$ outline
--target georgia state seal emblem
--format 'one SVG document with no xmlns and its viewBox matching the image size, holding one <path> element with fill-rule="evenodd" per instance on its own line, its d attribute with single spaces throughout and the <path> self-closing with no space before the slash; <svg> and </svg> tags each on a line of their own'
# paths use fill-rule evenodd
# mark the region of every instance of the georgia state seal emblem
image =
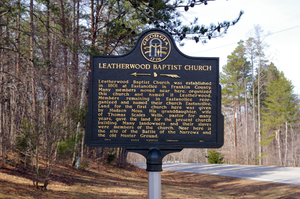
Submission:
<svg viewBox="0 0 300 199">
<path fill-rule="evenodd" d="M 146 35 L 143 39 L 141 43 L 141 52 L 145 59 L 151 62 L 157 63 L 160 62 L 164 61 L 169 55 L 171 51 L 171 45 L 169 39 L 164 34 L 157 32 L 151 33 Z"/>
</svg>

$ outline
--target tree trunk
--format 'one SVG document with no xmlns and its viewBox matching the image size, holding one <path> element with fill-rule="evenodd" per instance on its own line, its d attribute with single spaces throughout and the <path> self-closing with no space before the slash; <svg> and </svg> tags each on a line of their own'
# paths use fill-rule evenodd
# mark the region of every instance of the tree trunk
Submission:
<svg viewBox="0 0 300 199">
<path fill-rule="evenodd" d="M 257 82 L 258 87 L 258 91 L 257 95 L 258 101 L 258 112 L 257 110 L 258 118 L 258 148 L 259 164 L 260 165 L 262 165 L 262 154 L 261 137 L 261 112 L 260 107 L 261 109 L 260 102 L 260 92 L 261 84 L 260 80 L 261 76 L 260 71 L 261 73 L 261 58 L 259 58 L 258 76 L 258 84 Z"/>
<path fill-rule="evenodd" d="M 4 116 L 4 111 L 2 109 L 2 105 L 3 103 L 1 99 L 0 104 L 0 138 L 1 156 L 2 160 L 1 167 L 4 167 L 5 160 L 4 155 L 5 157 L 4 146 L 4 128 L 3 122 Z M 0 78 L 0 82 L 3 82 L 4 78 L 3 79 L 3 74 L 2 53 L 3 50 L 0 49 Z M 5 92 L 4 91 L 3 84 L 0 84 L 0 95 Z M 0 35 L 2 31 L 1 26 L 0 25 Z"/>
<path fill-rule="evenodd" d="M 298 136 L 297 132 L 295 137 L 294 129 L 292 127 L 291 130 L 291 146 L 292 162 L 292 166 L 296 167 L 297 165 L 297 154 L 298 156 L 297 152 L 296 154 L 297 148 L 296 149 L 294 148 L 298 145 L 294 146 L 294 138 L 297 143 L 297 134 Z"/>
<path fill-rule="evenodd" d="M 119 163 L 120 165 L 124 165 L 126 162 L 128 152 L 127 152 L 126 148 L 120 148 L 119 151 Z"/>
<path fill-rule="evenodd" d="M 248 98 L 247 93 L 247 84 L 246 80 L 245 67 L 244 69 L 244 81 L 245 97 L 245 140 L 246 144 L 245 142 L 246 152 L 246 164 L 249 164 L 249 155 L 248 138 L 248 101 L 247 96 Z"/>
<path fill-rule="evenodd" d="M 78 138 L 78 134 L 80 133 L 80 124 L 78 121 L 77 126 L 77 132 L 75 136 L 75 145 L 74 147 L 73 158 L 72 164 L 74 167 L 76 159 L 76 155 L 78 144 L 77 142 L 76 142 Z M 80 106 L 80 111 L 83 106 L 84 96 L 85 87 L 86 79 L 86 75 L 83 76 L 82 87 L 81 93 Z M 83 158 L 83 153 L 82 151 L 81 153 L 81 162 Z M 82 145 L 84 145 L 84 142 L 82 142 Z M 83 148 L 81 148 L 82 150 L 83 151 Z"/>
<path fill-rule="evenodd" d="M 280 135 L 281 129 L 280 129 L 276 131 L 276 133 L 275 137 L 277 142 L 278 154 L 279 166 L 283 166 L 282 161 L 282 153 L 280 141 L 281 142 L 280 138 L 281 140 Z"/>
<path fill-rule="evenodd" d="M 79 0 L 77 0 L 77 4 L 76 4 L 76 0 L 73 0 L 73 6 L 72 13 L 73 11 L 72 27 L 73 25 L 72 38 L 73 48 L 74 50 L 72 52 L 72 63 L 73 81 L 73 95 L 77 97 L 78 97 L 78 82 L 79 84 L 78 78 L 76 78 L 78 75 L 79 68 L 78 57 L 78 51 L 79 43 L 78 45 L 79 35 L 79 21 L 78 23 L 79 17 L 79 9 L 78 7 L 76 13 L 76 5 L 79 7 Z M 77 21 L 76 19 L 77 17 Z"/>
<path fill-rule="evenodd" d="M 47 103 L 46 106 L 46 123 L 50 124 L 52 120 L 52 113 L 51 115 L 52 108 L 51 87 L 52 83 L 51 78 L 52 80 L 51 63 L 51 53 L 50 34 L 50 0 L 47 0 L 47 17 L 46 21 L 47 39 L 47 53 L 46 57 L 48 78 L 48 82 L 46 94 Z"/>
<path fill-rule="evenodd" d="M 255 99 L 255 89 L 254 68 L 253 58 L 251 56 L 252 60 L 251 58 L 252 72 L 252 108 L 253 116 L 252 114 L 253 126 L 253 133 L 254 141 L 253 145 L 255 146 L 253 146 L 255 149 L 256 138 L 257 134 L 256 133 L 256 116 L 255 112 L 256 114 Z M 254 150 L 254 157 L 258 156 L 257 155 L 256 150 Z"/>
<path fill-rule="evenodd" d="M 67 43 L 66 28 L 66 22 L 64 6 L 64 1 L 62 0 L 60 0 L 61 6 L 61 22 L 62 30 L 63 44 L 62 42 L 63 48 L 63 68 L 64 66 L 63 78 L 65 93 L 65 99 L 67 105 L 69 101 L 70 92 L 69 94 L 68 76 L 68 65 L 67 46 L 66 41 Z"/>
<path fill-rule="evenodd" d="M 237 138 L 236 121 L 237 117 L 236 108 L 236 102 L 234 99 L 234 139 L 235 155 L 235 164 L 238 164 L 238 160 L 237 147 Z"/>
<path fill-rule="evenodd" d="M 18 9 L 17 24 L 17 46 L 16 61 L 16 75 L 18 75 L 20 66 L 20 49 L 21 45 L 20 38 L 21 40 L 20 27 L 20 9 Z M 20 0 L 18 0 L 18 5 L 20 5 Z"/>
<path fill-rule="evenodd" d="M 288 123 L 286 120 L 286 124 L 285 128 L 286 126 L 285 137 L 285 162 L 284 160 L 285 164 L 284 166 L 288 166 L 287 158 L 288 154 Z"/>
<path fill-rule="evenodd" d="M 0 139 L 1 155 L 2 161 L 1 166 L 3 169 L 5 161 L 4 154 L 4 135 L 3 131 L 4 133 L 2 126 L 2 103 L 0 103 Z M 2 74 L 0 74 L 0 78 L 2 81 Z M 0 93 L 2 89 L 0 87 Z"/>
<path fill-rule="evenodd" d="M 34 116 L 36 112 L 36 105 L 35 82 L 34 78 L 35 74 L 34 63 L 34 32 L 33 15 L 33 0 L 30 0 L 30 35 L 31 33 L 30 40 L 30 57 L 31 75 L 31 92 L 32 106 L 32 110 Z"/>
</svg>

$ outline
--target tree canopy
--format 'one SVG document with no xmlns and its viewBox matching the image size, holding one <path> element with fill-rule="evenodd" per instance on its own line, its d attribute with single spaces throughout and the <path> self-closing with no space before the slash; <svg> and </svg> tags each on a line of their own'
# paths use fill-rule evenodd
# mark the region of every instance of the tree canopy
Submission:
<svg viewBox="0 0 300 199">
<path fill-rule="evenodd" d="M 183 25 L 182 17 L 178 10 L 179 9 L 184 9 L 187 13 L 190 8 L 201 5 L 207 6 L 211 0 L 191 0 L 185 1 L 153 0 L 148 1 L 142 0 L 129 0 L 129 1 L 135 9 L 136 13 L 141 20 L 142 23 L 148 24 L 153 27 L 160 28 L 167 31 L 173 35 L 177 40 L 182 40 L 188 37 L 192 39 L 197 43 L 201 41 L 205 42 L 207 38 L 208 39 L 214 38 L 226 33 L 229 27 L 235 25 L 240 19 L 244 11 L 240 11 L 237 16 L 237 18 L 232 21 L 226 21 L 220 22 L 216 25 L 212 24 L 210 26 L 200 25 L 198 19 L 196 15 L 194 20 L 189 22 L 189 25 Z"/>
</svg>

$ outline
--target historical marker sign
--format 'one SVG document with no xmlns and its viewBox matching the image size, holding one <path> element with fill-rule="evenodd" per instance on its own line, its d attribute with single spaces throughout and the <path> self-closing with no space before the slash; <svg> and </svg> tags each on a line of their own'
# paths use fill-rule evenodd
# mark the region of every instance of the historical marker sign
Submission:
<svg viewBox="0 0 300 199">
<path fill-rule="evenodd" d="M 212 58 L 190 57 L 183 54 L 178 50 L 173 40 L 168 33 L 158 29 L 153 29 L 142 33 L 135 47 L 130 53 L 120 56 L 92 56 L 92 62 L 91 81 L 89 89 L 89 107 L 87 117 L 86 143 L 90 146 L 127 147 L 137 149 L 147 149 L 154 147 L 161 149 L 200 148 L 217 148 L 223 146 L 223 117 L 221 113 L 221 88 L 219 84 L 219 58 Z"/>
</svg>

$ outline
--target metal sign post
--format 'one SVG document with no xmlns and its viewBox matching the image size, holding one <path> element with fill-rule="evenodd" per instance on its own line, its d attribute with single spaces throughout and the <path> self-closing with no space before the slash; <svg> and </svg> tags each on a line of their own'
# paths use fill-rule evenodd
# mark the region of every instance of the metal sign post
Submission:
<svg viewBox="0 0 300 199">
<path fill-rule="evenodd" d="M 147 167 L 146 171 L 148 171 L 148 198 L 151 199 L 160 199 L 161 197 L 161 181 L 162 161 L 162 155 L 159 149 L 155 148 L 153 148 L 149 150 L 147 157 Z"/>
<path fill-rule="evenodd" d="M 161 172 L 149 172 L 148 175 L 148 198 L 151 199 L 161 199 Z"/>
<path fill-rule="evenodd" d="M 165 149 L 161 149 L 154 147 L 153 147 L 148 150 L 137 149 L 133 148 L 127 148 L 128 151 L 138 153 L 142 155 L 146 158 L 147 163 L 146 161 L 147 166 L 146 171 L 148 171 L 148 195 L 149 199 L 160 199 L 161 197 L 161 181 L 162 161 L 163 157 L 170 153 L 179 152 L 183 149 L 181 148 Z"/>
</svg>

